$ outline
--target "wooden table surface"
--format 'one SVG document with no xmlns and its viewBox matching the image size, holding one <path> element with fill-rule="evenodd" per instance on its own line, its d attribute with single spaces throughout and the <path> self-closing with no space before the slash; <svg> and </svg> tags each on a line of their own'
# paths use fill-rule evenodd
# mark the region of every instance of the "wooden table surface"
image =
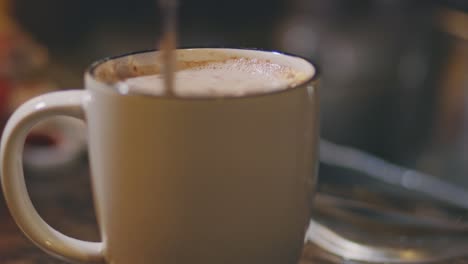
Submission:
<svg viewBox="0 0 468 264">
<path fill-rule="evenodd" d="M 81 239 L 93 241 L 100 241 L 93 208 L 87 160 L 83 157 L 73 164 L 61 170 L 55 171 L 25 171 L 28 190 L 35 206 L 43 218 L 52 226 L 68 235 Z M 2 197 L 0 201 L 0 264 L 26 264 L 67 263 L 50 256 L 39 249 L 24 236 L 13 221 Z M 355 263 L 340 259 L 321 250 L 312 244 L 306 244 L 300 264 Z M 468 260 L 454 260 L 446 263 L 460 264 L 468 263 Z"/>
<path fill-rule="evenodd" d="M 25 171 L 27 185 L 33 202 L 35 206 L 43 218 L 52 226 L 68 235 L 81 239 L 93 241 L 99 241 L 99 236 L 93 209 L 89 175 L 87 162 L 84 157 L 75 163 L 59 171 L 43 171 L 39 172 L 30 170 Z M 24 236 L 14 222 L 9 213 L 2 196 L 0 200 L 0 264 L 24 264 L 67 263 L 48 255 L 38 248 Z M 303 264 L 312 263 L 327 263 L 322 261 L 316 262 L 310 262 L 315 260 L 314 253 L 317 249 L 311 244 L 306 246 L 306 251 Z"/>
</svg>

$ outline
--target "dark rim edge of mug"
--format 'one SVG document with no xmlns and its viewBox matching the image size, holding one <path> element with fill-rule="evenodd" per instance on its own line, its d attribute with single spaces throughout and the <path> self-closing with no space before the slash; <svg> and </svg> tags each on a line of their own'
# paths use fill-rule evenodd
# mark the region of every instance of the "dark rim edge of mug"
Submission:
<svg viewBox="0 0 468 264">
<path fill-rule="evenodd" d="M 286 52 L 259 48 L 219 46 L 198 46 L 194 47 L 190 46 L 177 47 L 177 50 L 198 49 L 230 49 L 245 50 L 267 52 L 271 52 L 296 58 L 302 59 L 312 65 L 314 72 L 312 76 L 298 85 L 291 88 L 284 89 L 263 93 L 256 93 L 239 96 L 211 97 L 171 97 L 159 96 L 135 93 L 133 94 L 125 94 L 125 96 L 133 96 L 157 98 L 163 98 L 168 100 L 172 99 L 177 100 L 227 100 L 248 98 L 265 96 L 291 92 L 305 86 L 310 83 L 316 84 L 318 82 L 321 72 L 318 66 L 310 59 L 301 56 Z M 158 49 L 147 49 L 145 50 L 141 50 L 120 54 L 121 55 L 109 56 L 96 61 L 89 66 L 85 72 L 85 75 L 89 75 L 94 81 L 111 86 L 114 84 L 100 81 L 95 78 L 94 71 L 105 62 L 129 56 L 134 55 L 158 51 Z M 123 95 L 116 89 L 108 89 L 118 94 Z"/>
</svg>

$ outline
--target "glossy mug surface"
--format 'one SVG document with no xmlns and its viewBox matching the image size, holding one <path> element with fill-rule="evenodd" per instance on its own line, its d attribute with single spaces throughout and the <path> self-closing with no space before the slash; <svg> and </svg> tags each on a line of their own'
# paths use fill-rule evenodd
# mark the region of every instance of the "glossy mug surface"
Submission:
<svg viewBox="0 0 468 264">
<path fill-rule="evenodd" d="M 316 180 L 319 117 L 318 78 L 313 65 L 298 57 L 273 52 L 236 49 L 180 49 L 180 63 L 217 60 L 227 57 L 259 59 L 286 66 L 305 74 L 304 80 L 289 88 L 264 91 L 233 96 L 220 95 L 182 96 L 169 97 L 133 92 L 122 86 L 122 81 L 134 77 L 135 70 L 141 75 L 147 75 L 157 68 L 158 51 L 142 52 L 96 62 L 85 75 L 85 90 L 55 92 L 34 98 L 19 108 L 10 119 L 2 137 L 1 152 L 2 185 L 7 203 L 16 221 L 24 233 L 42 249 L 56 256 L 75 262 L 140 263 L 159 263 L 172 264 L 189 263 L 276 264 L 295 263 L 299 260 L 310 215 L 311 202 Z M 102 242 L 89 242 L 77 240 L 61 234 L 43 221 L 33 207 L 26 191 L 21 163 L 22 147 L 28 131 L 33 124 L 52 115 L 68 115 L 86 120 L 94 200 Z"/>
</svg>

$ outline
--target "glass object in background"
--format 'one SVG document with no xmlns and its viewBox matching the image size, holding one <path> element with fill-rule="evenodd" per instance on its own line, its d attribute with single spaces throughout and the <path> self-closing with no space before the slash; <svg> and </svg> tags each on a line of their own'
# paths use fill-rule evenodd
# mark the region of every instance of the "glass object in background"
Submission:
<svg viewBox="0 0 468 264">
<path fill-rule="evenodd" d="M 432 126 L 431 117 L 435 109 L 437 79 L 446 56 L 447 42 L 432 25 L 431 21 L 435 13 L 435 8 L 425 2 L 400 0 L 390 1 L 377 0 L 373 1 L 315 0 L 309 1 L 297 0 L 293 2 L 290 14 L 279 29 L 278 36 L 278 44 L 281 49 L 312 58 L 321 65 L 324 76 L 322 94 L 322 135 L 335 142 L 352 145 L 397 162 L 413 166 L 416 157 L 422 152 Z"/>
<path fill-rule="evenodd" d="M 441 175 L 460 185 L 468 186 L 468 87 L 468 11 L 464 11 L 445 8 L 439 10 L 437 19 L 439 28 L 446 33 L 446 38 L 449 43 L 451 48 L 448 54 L 445 62 L 445 66 L 440 73 L 441 76 L 437 93 L 436 112 L 433 118 L 434 122 L 433 131 L 425 152 L 418 161 L 417 166 L 425 169 L 437 175 Z M 468 3 L 464 6 L 468 9 Z"/>
<path fill-rule="evenodd" d="M 468 187 L 468 147 L 467 143 L 468 131 L 467 119 L 468 99 L 467 92 L 468 52 L 468 14 L 426 1 L 346 1 L 342 0 L 320 1 L 295 0 L 289 14 L 278 27 L 277 44 L 281 49 L 315 59 L 322 68 L 322 136 L 335 142 L 361 149 L 395 163 L 436 176 L 436 178 L 414 177 L 403 170 L 391 183 L 363 170 L 376 157 L 365 160 L 360 170 L 351 169 L 343 164 L 333 164 L 323 158 L 320 170 L 319 191 L 315 205 L 315 232 L 324 226 L 339 237 L 334 242 L 345 246 L 338 250 L 342 257 L 350 258 L 368 255 L 368 249 L 352 242 L 384 248 L 391 247 L 405 251 L 392 251 L 395 257 L 404 252 L 401 260 L 417 262 L 421 256 L 444 259 L 467 251 L 468 209 L 436 198 L 437 194 L 445 193 L 461 201 Z M 461 195 L 441 190 L 444 185 L 457 187 Z M 414 190 L 421 183 L 430 188 L 426 193 Z M 378 167 L 383 174 L 389 173 L 381 163 Z"/>
</svg>

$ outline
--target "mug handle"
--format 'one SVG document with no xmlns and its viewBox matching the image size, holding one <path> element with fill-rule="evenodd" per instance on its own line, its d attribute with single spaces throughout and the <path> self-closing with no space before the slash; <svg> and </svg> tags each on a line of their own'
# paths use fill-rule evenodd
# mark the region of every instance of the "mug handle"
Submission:
<svg viewBox="0 0 468 264">
<path fill-rule="evenodd" d="M 15 111 L 6 124 L 1 142 L 0 155 L 1 180 L 5 199 L 7 204 L 14 219 L 25 235 L 39 247 L 50 254 L 73 261 L 92 263 L 104 263 L 103 242 L 88 242 L 66 236 L 47 224 L 37 212 L 32 203 L 26 188 L 22 163 L 22 154 L 26 137 L 33 125 L 48 117 L 59 115 L 63 115 L 78 118 L 85 121 L 84 106 L 89 95 L 86 90 L 69 90 L 45 94 L 32 99 L 23 104 Z"/>
</svg>

